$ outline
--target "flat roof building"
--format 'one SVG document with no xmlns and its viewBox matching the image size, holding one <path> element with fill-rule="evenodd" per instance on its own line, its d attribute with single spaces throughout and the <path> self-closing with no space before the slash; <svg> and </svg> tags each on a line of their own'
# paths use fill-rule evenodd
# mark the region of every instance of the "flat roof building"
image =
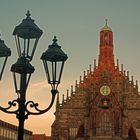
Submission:
<svg viewBox="0 0 140 140">
<path fill-rule="evenodd" d="M 17 140 L 18 132 L 18 127 L 14 125 L 1 120 L 0 121 L 0 140 Z M 24 140 L 33 140 L 32 137 L 32 131 L 27 130 L 23 131 L 25 132 L 24 136 Z"/>
</svg>

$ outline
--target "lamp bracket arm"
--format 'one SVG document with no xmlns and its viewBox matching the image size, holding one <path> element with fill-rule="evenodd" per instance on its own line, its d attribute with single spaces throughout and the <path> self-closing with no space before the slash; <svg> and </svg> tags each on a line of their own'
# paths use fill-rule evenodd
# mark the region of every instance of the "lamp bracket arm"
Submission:
<svg viewBox="0 0 140 140">
<path fill-rule="evenodd" d="M 13 114 L 17 114 L 19 110 L 19 105 L 19 104 L 18 100 L 12 100 L 14 101 L 9 101 L 8 103 L 8 107 L 4 107 L 0 106 L 0 110 L 6 113 Z M 17 108 L 14 110 L 9 110 L 13 107 L 16 107 Z M 18 107 L 17 107 L 15 106 L 18 106 Z"/>
<path fill-rule="evenodd" d="M 42 110 L 38 108 L 39 104 L 37 103 L 32 102 L 34 101 L 30 101 L 26 102 L 25 106 L 26 116 L 27 117 L 30 115 L 40 115 L 45 113 L 49 111 L 53 104 L 55 99 L 55 96 L 58 91 L 53 89 L 51 92 L 52 94 L 52 98 L 50 104 L 47 108 Z M 35 108 L 33 109 L 37 112 L 33 112 L 28 109 L 30 108 Z"/>
</svg>

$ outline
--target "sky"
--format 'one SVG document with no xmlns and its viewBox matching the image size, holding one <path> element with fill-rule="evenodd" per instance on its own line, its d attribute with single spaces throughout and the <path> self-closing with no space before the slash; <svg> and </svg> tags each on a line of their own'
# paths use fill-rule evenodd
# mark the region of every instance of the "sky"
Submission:
<svg viewBox="0 0 140 140">
<path fill-rule="evenodd" d="M 51 99 L 51 95 L 50 92 L 51 88 L 47 81 L 42 63 L 40 59 L 41 54 L 45 51 L 52 42 L 53 37 L 57 35 L 58 43 L 62 48 L 64 52 L 68 55 L 68 59 L 66 62 L 63 73 L 61 83 L 58 88 L 61 96 L 66 93 L 67 89 L 70 89 L 71 85 L 75 85 L 75 81 L 78 80 L 81 74 L 83 77 L 83 71 L 89 69 L 90 63 L 93 67 L 93 60 L 98 59 L 99 51 L 99 34 L 100 30 L 105 24 L 105 18 L 108 18 L 108 24 L 112 29 L 114 37 L 114 47 L 115 63 L 118 57 L 120 64 L 124 64 L 124 69 L 129 71 L 130 75 L 134 75 L 134 80 L 140 81 L 140 62 L 139 64 L 140 56 L 140 15 L 139 17 L 140 9 L 140 0 L 38 0 L 11 0 L 13 1 L 5 0 L 1 0 L 0 9 L 0 27 L 1 37 L 5 42 L 6 45 L 11 49 L 12 53 L 11 57 L 9 58 L 1 81 L 0 82 L 0 106 L 6 106 L 9 101 L 17 98 L 14 88 L 12 73 L 10 71 L 11 65 L 17 61 L 17 52 L 14 38 L 12 34 L 14 29 L 25 17 L 27 10 L 30 10 L 31 16 L 35 21 L 36 24 L 43 30 L 43 34 L 39 41 L 32 64 L 35 68 L 35 71 L 31 78 L 27 92 L 27 101 L 32 100 L 39 103 L 40 107 L 42 109 L 48 106 Z M 45 114 L 38 116 L 29 116 L 25 123 L 25 128 L 30 130 L 34 133 L 44 133 L 49 136 L 51 132 L 51 126 L 54 120 L 55 104 L 54 104 L 50 111 Z M 1 112 L 0 113 L 0 119 L 17 125 L 18 123 L 15 115 L 11 115 Z"/>
</svg>

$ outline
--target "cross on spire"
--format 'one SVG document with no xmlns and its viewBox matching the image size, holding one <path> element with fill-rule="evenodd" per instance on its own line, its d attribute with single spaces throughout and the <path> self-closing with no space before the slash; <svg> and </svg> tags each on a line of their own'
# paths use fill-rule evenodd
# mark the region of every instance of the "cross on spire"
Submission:
<svg viewBox="0 0 140 140">
<path fill-rule="evenodd" d="M 106 17 L 105 22 L 105 26 L 107 26 L 108 20 Z"/>
</svg>

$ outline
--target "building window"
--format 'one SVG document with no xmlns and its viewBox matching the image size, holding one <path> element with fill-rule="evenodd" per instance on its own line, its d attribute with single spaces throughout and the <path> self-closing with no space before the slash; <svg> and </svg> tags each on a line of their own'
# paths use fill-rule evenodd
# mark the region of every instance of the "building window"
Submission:
<svg viewBox="0 0 140 140">
<path fill-rule="evenodd" d="M 0 120 L 0 140 L 1 140 L 1 136 L 3 139 L 10 140 L 17 140 L 18 133 L 17 128 L 16 126 L 5 122 Z M 31 131 L 27 131 L 31 133 L 26 133 L 25 131 L 25 136 L 24 140 L 32 140 L 32 132 Z"/>
<path fill-rule="evenodd" d="M 75 140 L 76 135 L 77 137 L 77 133 L 78 129 L 75 127 L 71 128 L 69 128 L 69 140 Z"/>
<path fill-rule="evenodd" d="M 1 132 L 0 135 L 3 136 L 3 128 L 1 128 Z"/>
<path fill-rule="evenodd" d="M 3 132 L 3 136 L 6 137 L 6 129 L 4 129 Z"/>
<path fill-rule="evenodd" d="M 107 113 L 103 113 L 101 117 L 100 128 L 100 130 L 104 133 L 111 131 L 112 126 L 112 122 L 111 124 L 109 116 Z"/>
</svg>

